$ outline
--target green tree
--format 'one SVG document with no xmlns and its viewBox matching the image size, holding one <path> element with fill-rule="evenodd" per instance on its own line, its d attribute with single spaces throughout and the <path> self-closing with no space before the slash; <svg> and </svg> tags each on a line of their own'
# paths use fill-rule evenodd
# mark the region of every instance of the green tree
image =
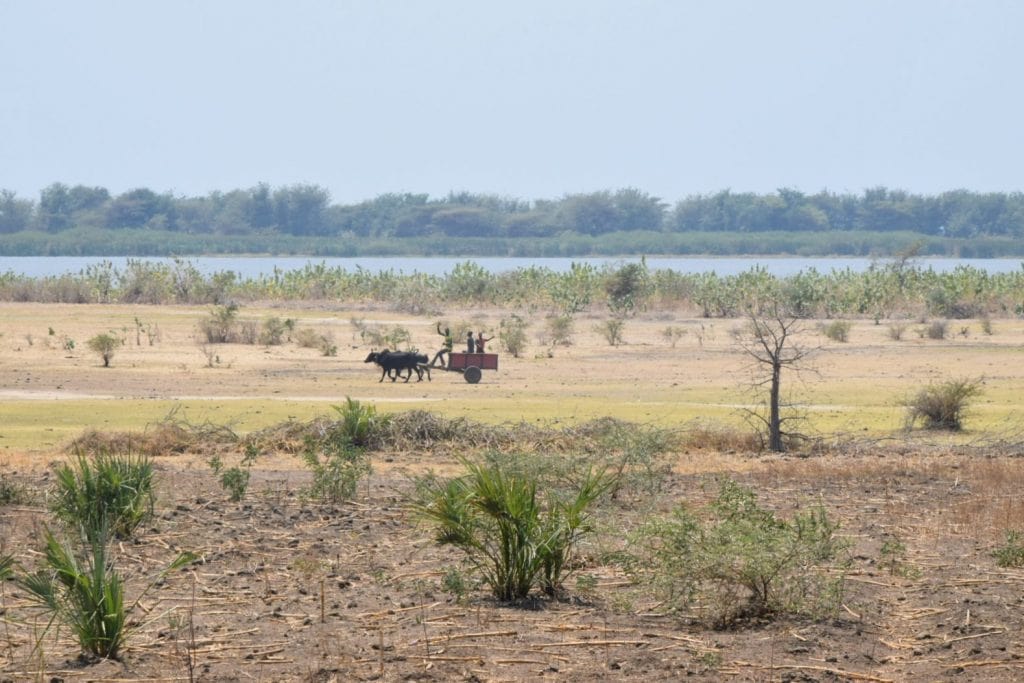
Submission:
<svg viewBox="0 0 1024 683">
<path fill-rule="evenodd" d="M 107 227 L 120 229 L 150 227 L 160 226 L 166 229 L 173 229 L 176 225 L 176 203 L 170 195 L 160 195 L 147 188 L 138 188 L 126 192 L 113 199 L 107 206 Z"/>
<path fill-rule="evenodd" d="M 278 189 L 274 194 L 274 201 L 276 221 L 279 230 L 294 235 L 325 235 L 326 221 L 326 211 L 329 201 L 329 191 L 319 186 L 298 184 Z"/>
<path fill-rule="evenodd" d="M 41 190 L 37 218 L 41 229 L 47 232 L 57 232 L 68 229 L 72 225 L 71 221 L 72 207 L 68 186 L 61 183 L 54 183 Z"/>
<path fill-rule="evenodd" d="M 31 201 L 18 199 L 16 194 L 11 190 L 0 190 L 0 234 L 20 232 L 29 228 L 32 216 L 33 206 Z"/>
<path fill-rule="evenodd" d="M 639 263 L 630 263 L 623 266 L 611 274 L 605 282 L 605 290 L 608 297 L 608 306 L 614 316 L 622 318 L 634 315 L 638 308 L 642 307 L 648 295 L 650 287 L 650 280 L 645 258 Z"/>
</svg>

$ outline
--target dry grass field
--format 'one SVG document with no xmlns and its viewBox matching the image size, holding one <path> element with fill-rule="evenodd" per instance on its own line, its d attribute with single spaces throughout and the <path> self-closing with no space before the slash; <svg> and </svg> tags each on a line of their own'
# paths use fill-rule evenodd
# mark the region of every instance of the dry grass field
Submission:
<svg viewBox="0 0 1024 683">
<path fill-rule="evenodd" d="M 200 450 L 156 458 L 160 480 L 156 518 L 136 542 L 120 544 L 117 561 L 129 572 L 129 594 L 179 549 L 199 553 L 203 561 L 171 576 L 132 612 L 136 628 L 121 661 L 83 662 L 66 631 L 39 638 L 45 624 L 10 583 L 0 592 L 0 680 L 207 680 L 212 681 L 497 680 L 1014 681 L 1024 677 L 1024 570 L 998 567 L 992 555 L 1007 530 L 1024 528 L 1024 321 L 996 319 L 989 335 L 979 321 L 951 321 L 947 339 L 927 339 L 910 320 L 900 341 L 892 340 L 887 322 L 854 321 L 846 343 L 828 340 L 811 321 L 796 341 L 816 350 L 800 373 L 785 374 L 784 391 L 801 416 L 797 429 L 821 443 L 814 450 L 785 455 L 749 452 L 729 442 L 701 443 L 703 432 L 749 432 L 742 410 L 756 404 L 751 366 L 733 338 L 744 322 L 658 312 L 627 320 L 622 345 L 610 347 L 597 330 L 601 317 L 578 316 L 571 345 L 546 345 L 543 314 L 529 314 L 528 346 L 519 359 L 502 352 L 499 369 L 471 386 L 458 374 L 434 370 L 430 381 L 378 382 L 380 371 L 363 361 L 370 348 L 352 323 L 406 327 L 416 347 L 432 353 L 437 347 L 436 320 L 496 334 L 505 311 L 450 311 L 430 317 L 383 311 L 246 306 L 239 315 L 257 322 L 274 315 L 334 338 L 336 356 L 290 343 L 274 346 L 197 343 L 206 307 L 0 304 L 0 474 L 35 493 L 31 501 L 0 507 L 0 549 L 30 566 L 37 560 L 52 462 L 67 456 L 68 441 L 89 429 L 144 433 L 166 418 L 228 426 L 237 434 L 327 415 L 349 396 L 391 414 L 415 409 L 492 424 L 524 423 L 564 428 L 607 416 L 691 434 L 671 457 L 672 471 L 658 495 L 619 502 L 601 516 L 600 532 L 588 540 L 584 584 L 570 583 L 570 597 L 515 606 L 497 604 L 481 589 L 456 597 L 441 582 L 459 557 L 436 544 L 406 508 L 412 475 L 455 469 L 459 445 L 373 454 L 373 473 L 353 502 L 335 506 L 316 505 L 299 495 L 310 476 L 296 456 L 282 451 L 258 459 L 248 494 L 241 503 L 228 502 Z M 704 503 L 714 478 L 727 475 L 753 488 L 762 504 L 782 514 L 818 502 L 839 521 L 852 558 L 840 613 L 825 620 L 789 617 L 718 631 L 686 618 L 665 616 L 658 599 L 632 583 L 608 557 L 645 518 L 683 502 Z M 961 433 L 901 432 L 904 399 L 926 385 L 967 377 L 982 383 Z M 108 330 L 125 340 L 106 369 L 85 340 Z M 673 348 L 662 333 L 669 326 L 685 330 Z M 896 555 L 882 553 L 883 544 L 897 539 L 904 549 Z"/>
</svg>

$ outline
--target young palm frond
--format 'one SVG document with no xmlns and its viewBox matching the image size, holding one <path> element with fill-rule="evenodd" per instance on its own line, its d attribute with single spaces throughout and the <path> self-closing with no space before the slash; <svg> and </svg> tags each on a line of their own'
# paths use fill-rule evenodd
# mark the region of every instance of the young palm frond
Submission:
<svg viewBox="0 0 1024 683">
<path fill-rule="evenodd" d="M 438 542 L 461 548 L 498 600 L 511 601 L 526 598 L 535 585 L 552 596 L 561 585 L 579 538 L 590 529 L 586 508 L 610 488 L 613 480 L 603 474 L 589 473 L 573 498 L 565 501 L 552 497 L 544 504 L 538 500 L 536 484 L 521 474 L 510 472 L 498 462 L 475 463 L 463 460 L 466 475 L 446 481 L 428 481 L 422 502 L 414 506 L 421 515 L 436 526 Z"/>
<path fill-rule="evenodd" d="M 154 499 L 153 485 L 155 472 L 151 461 L 144 455 L 134 456 L 130 453 L 123 455 L 101 452 L 90 459 L 80 452 L 74 464 L 64 464 L 56 470 L 55 497 L 51 507 L 58 518 L 72 528 L 80 527 L 88 541 L 96 540 L 103 529 L 120 538 L 127 538 L 152 514 Z"/>
<path fill-rule="evenodd" d="M 83 652 L 106 658 L 116 658 L 123 642 L 125 621 L 123 583 L 118 573 L 109 565 L 105 538 L 90 542 L 88 550 L 80 559 L 68 545 L 60 542 L 48 529 L 46 533 L 45 567 L 21 579 L 22 587 L 59 621 L 72 629 Z"/>
<path fill-rule="evenodd" d="M 4 556 L 0 556 L 0 581 L 5 580 L 13 574 L 14 557 L 10 555 L 6 555 Z"/>
<path fill-rule="evenodd" d="M 52 615 L 51 624 L 55 621 L 67 625 L 73 632 L 83 652 L 99 657 L 116 659 L 129 632 L 126 626 L 128 616 L 133 608 L 156 582 L 151 583 L 140 595 L 132 607 L 126 608 L 124 598 L 124 581 L 115 567 L 109 554 L 106 529 L 102 529 L 97 538 L 90 540 L 82 553 L 76 553 L 68 544 L 60 542 L 48 528 L 45 535 L 44 565 L 35 572 L 20 578 L 18 582 L 31 598 Z M 157 578 L 194 560 L 195 556 L 190 553 L 181 553 Z"/>
</svg>

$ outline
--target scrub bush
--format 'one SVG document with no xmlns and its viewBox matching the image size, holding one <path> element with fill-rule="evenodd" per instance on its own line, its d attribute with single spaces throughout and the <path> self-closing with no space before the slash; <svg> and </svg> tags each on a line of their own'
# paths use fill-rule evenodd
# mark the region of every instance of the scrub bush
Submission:
<svg viewBox="0 0 1024 683">
<path fill-rule="evenodd" d="M 962 429 L 962 424 L 971 400 L 982 393 L 980 380 L 956 379 L 921 389 L 916 395 L 903 401 L 906 410 L 905 429 L 910 430 L 920 420 L 926 429 L 939 429 L 958 431 Z"/>
<path fill-rule="evenodd" d="M 776 514 L 759 506 L 753 491 L 731 480 L 724 480 L 705 520 L 687 508 L 678 508 L 672 516 L 649 523 L 640 534 L 640 554 L 630 559 L 630 571 L 651 583 L 671 610 L 693 610 L 716 628 L 725 628 L 744 618 L 767 618 L 788 613 L 821 616 L 834 613 L 841 604 L 844 577 L 827 572 L 848 545 L 837 537 L 838 524 L 831 521 L 822 507 L 796 513 L 791 520 L 780 519 Z"/>
</svg>

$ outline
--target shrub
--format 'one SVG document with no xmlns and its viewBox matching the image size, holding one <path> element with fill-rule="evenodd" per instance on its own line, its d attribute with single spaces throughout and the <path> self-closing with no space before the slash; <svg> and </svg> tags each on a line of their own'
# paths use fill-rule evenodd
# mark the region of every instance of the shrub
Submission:
<svg viewBox="0 0 1024 683">
<path fill-rule="evenodd" d="M 574 322 L 572 317 L 568 315 L 558 315 L 547 317 L 547 332 L 552 346 L 571 344 L 571 340 L 574 330 Z"/>
<path fill-rule="evenodd" d="M 822 327 L 822 333 L 830 340 L 843 343 L 848 342 L 849 336 L 849 332 L 852 326 L 850 322 L 836 320 Z"/>
<path fill-rule="evenodd" d="M 222 343 L 227 343 L 234 340 L 236 322 L 239 306 L 234 303 L 219 305 L 211 308 L 208 317 L 199 323 L 199 328 L 207 343 L 215 344 Z"/>
<path fill-rule="evenodd" d="M 616 346 L 623 343 L 623 333 L 625 322 L 622 318 L 609 318 L 602 323 L 597 324 L 594 329 L 605 339 L 610 346 Z"/>
<path fill-rule="evenodd" d="M 116 351 L 121 345 L 121 340 L 117 337 L 111 334 L 101 333 L 89 339 L 87 342 L 89 348 L 100 356 L 103 362 L 103 367 L 109 367 L 111 361 Z"/>
<path fill-rule="evenodd" d="M 396 350 L 404 343 L 407 347 L 411 342 L 411 334 L 407 328 L 400 326 L 385 327 L 380 325 L 367 325 L 363 320 L 350 319 L 350 323 L 358 330 L 362 341 L 375 348 L 381 347 Z"/>
<path fill-rule="evenodd" d="M 259 333 L 257 323 L 252 320 L 242 320 L 238 326 L 237 341 L 244 344 L 255 345 L 259 338 Z"/>
<path fill-rule="evenodd" d="M 925 327 L 923 331 L 923 336 L 933 340 L 941 340 L 946 338 L 948 333 L 948 321 L 943 320 L 939 321 L 934 321 Z"/>
<path fill-rule="evenodd" d="M 901 323 L 893 323 L 888 326 L 888 335 L 891 340 L 896 341 L 901 341 L 908 325 Z"/>
<path fill-rule="evenodd" d="M 628 494 L 649 496 L 660 491 L 671 470 L 671 464 L 662 456 L 674 450 L 678 440 L 675 434 L 667 430 L 606 418 L 583 424 L 579 430 L 595 440 L 594 456 L 580 458 L 588 467 L 592 464 L 613 474 L 613 482 L 610 487 L 611 498 L 616 498 Z"/>
<path fill-rule="evenodd" d="M 337 347 L 333 335 L 329 332 L 321 333 L 309 328 L 301 328 L 295 333 L 294 337 L 297 345 L 303 348 L 315 348 L 319 350 L 323 356 L 335 356 L 337 353 Z"/>
<path fill-rule="evenodd" d="M 501 320 L 500 323 L 498 336 L 500 341 L 507 352 L 511 353 L 515 358 L 519 358 L 521 353 L 525 350 L 527 339 L 526 332 L 527 324 L 520 316 L 513 314 L 510 318 Z"/>
<path fill-rule="evenodd" d="M 294 339 L 296 344 L 303 348 L 315 348 L 321 343 L 322 335 L 316 331 L 310 328 L 300 328 L 295 332 Z"/>
<path fill-rule="evenodd" d="M 669 343 L 672 348 L 676 347 L 677 343 L 687 332 L 686 328 L 674 326 L 668 326 L 661 331 L 661 336 Z"/>
<path fill-rule="evenodd" d="M 337 346 L 331 333 L 327 332 L 321 336 L 318 344 L 318 348 L 322 356 L 329 357 L 333 357 L 337 355 Z"/>
<path fill-rule="evenodd" d="M 369 459 L 364 449 L 354 444 L 343 422 L 340 428 L 328 429 L 320 437 L 306 436 L 300 456 L 313 475 L 313 481 L 306 493 L 311 498 L 318 500 L 322 503 L 339 503 L 353 498 L 361 479 L 369 475 L 371 470 Z"/>
<path fill-rule="evenodd" d="M 785 520 L 760 507 L 750 489 L 730 480 L 721 483 L 717 498 L 710 505 L 710 517 L 706 522 L 684 507 L 677 510 L 671 518 L 653 521 L 646 526 L 641 537 L 642 555 L 634 558 L 633 571 L 650 580 L 663 596 L 668 608 L 679 610 L 692 608 L 717 628 L 727 627 L 744 618 L 792 614 L 822 615 L 834 612 L 840 604 L 844 578 L 826 572 L 847 545 L 836 536 L 837 527 L 821 507 L 795 514 L 791 520 Z"/>
<path fill-rule="evenodd" d="M 588 472 L 571 496 L 560 497 L 550 492 L 544 503 L 538 500 L 537 485 L 532 479 L 509 472 L 494 462 L 475 463 L 463 459 L 466 475 L 447 480 L 429 477 L 419 481 L 419 498 L 413 505 L 421 516 L 435 527 L 437 543 L 454 546 L 465 552 L 468 560 L 497 599 L 507 601 L 523 599 L 536 587 L 553 596 L 561 587 L 572 565 L 572 558 L 581 538 L 593 529 L 587 509 L 612 485 L 612 479 L 603 473 Z"/>
<path fill-rule="evenodd" d="M 1015 568 L 1024 567 L 1024 534 L 1016 530 L 1007 530 L 1005 533 L 1005 539 L 1003 544 L 992 553 L 998 566 L 1003 567 L 1011 567 Z"/>
<path fill-rule="evenodd" d="M 288 330 L 284 321 L 275 315 L 264 319 L 259 337 L 259 343 L 265 346 L 280 345 L 283 343 L 285 335 Z"/>
<path fill-rule="evenodd" d="M 980 380 L 957 379 L 948 381 L 938 385 L 933 385 L 920 390 L 914 397 L 904 400 L 902 404 L 906 409 L 904 429 L 911 430 L 920 419 L 925 429 L 942 429 L 956 431 L 961 429 L 970 401 L 982 393 Z"/>
<path fill-rule="evenodd" d="M 251 468 L 259 454 L 256 444 L 249 442 L 245 447 L 243 457 L 240 464 L 226 469 L 219 455 L 215 455 L 210 459 L 209 464 L 214 473 L 218 478 L 223 489 L 229 493 L 229 501 L 238 502 L 243 499 L 250 479 Z"/>
<path fill-rule="evenodd" d="M 883 541 L 879 551 L 879 566 L 888 569 L 890 575 L 898 575 L 907 578 L 915 578 L 920 575 L 917 568 L 906 562 L 907 554 L 907 549 L 904 543 L 897 537 L 890 537 Z"/>
<path fill-rule="evenodd" d="M 983 333 L 990 336 L 994 333 L 991 319 L 986 316 L 982 318 L 981 317 L 980 322 L 981 328 Z"/>
<path fill-rule="evenodd" d="M 119 538 L 129 538 L 136 528 L 152 515 L 154 500 L 153 482 L 155 470 L 147 456 L 119 455 L 101 452 L 89 458 L 79 452 L 73 464 L 64 464 L 57 468 L 54 496 L 50 506 L 57 518 L 73 528 L 80 527 L 86 538 L 94 540 L 107 531 Z"/>
</svg>

